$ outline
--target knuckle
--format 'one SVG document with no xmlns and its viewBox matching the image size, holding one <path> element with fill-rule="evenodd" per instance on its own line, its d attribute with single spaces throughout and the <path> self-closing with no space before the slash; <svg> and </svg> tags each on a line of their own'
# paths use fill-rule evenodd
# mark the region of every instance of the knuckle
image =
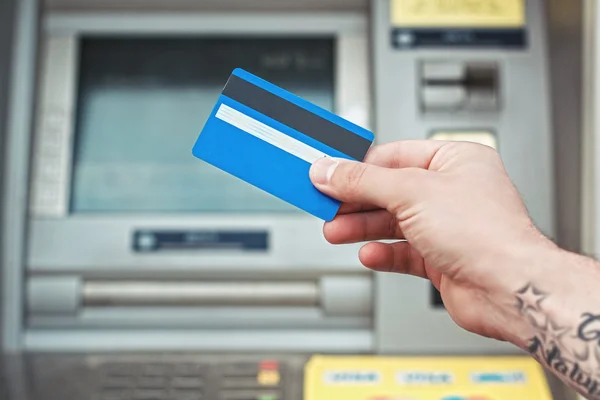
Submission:
<svg viewBox="0 0 600 400">
<path fill-rule="evenodd" d="M 478 145 L 477 145 L 481 154 L 485 155 L 492 158 L 496 158 L 500 156 L 497 150 L 487 145 L 480 144 Z"/>
<path fill-rule="evenodd" d="M 345 180 L 346 180 L 345 185 L 347 190 L 352 193 L 359 191 L 361 187 L 367 169 L 366 165 L 359 163 L 353 163 L 349 168 L 347 172 Z"/>
<path fill-rule="evenodd" d="M 497 150 L 490 146 L 478 143 L 470 142 L 453 142 L 448 146 L 448 150 L 450 150 L 455 154 L 464 154 L 476 158 L 481 159 L 496 160 L 500 159 L 500 155 Z"/>
<path fill-rule="evenodd" d="M 398 221 L 394 214 L 392 214 L 389 222 L 388 231 L 388 237 L 393 238 L 397 236 L 399 225 L 398 226 Z"/>
</svg>

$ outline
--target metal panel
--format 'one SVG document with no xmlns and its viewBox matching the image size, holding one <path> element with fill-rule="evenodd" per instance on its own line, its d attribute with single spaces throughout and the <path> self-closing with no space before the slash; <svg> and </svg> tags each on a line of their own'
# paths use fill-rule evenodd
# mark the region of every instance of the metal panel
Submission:
<svg viewBox="0 0 600 400">
<path fill-rule="evenodd" d="M 523 195 L 534 220 L 543 232 L 551 236 L 555 234 L 553 158 L 548 83 L 547 43 L 545 21 L 545 3 L 540 0 L 526 0 L 529 31 L 529 46 L 524 50 L 479 49 L 475 50 L 459 49 L 404 51 L 393 50 L 390 41 L 391 32 L 389 13 L 390 0 L 374 2 L 373 14 L 376 93 L 376 131 L 383 141 L 426 138 L 436 129 L 460 131 L 487 128 L 497 133 L 499 149 L 510 175 Z M 430 303 L 430 283 L 403 276 L 377 276 L 376 326 L 378 351 L 384 352 L 435 353 L 491 353 L 516 351 L 513 347 L 469 334 L 457 327 L 444 310 L 435 310 Z M 419 90 L 417 69 L 421 61 L 494 62 L 500 67 L 501 111 L 497 113 L 483 112 L 452 115 L 422 115 L 417 98 Z"/>
<path fill-rule="evenodd" d="M 76 217 L 64 220 L 33 220 L 30 225 L 30 238 L 27 264 L 30 271 L 81 271 L 83 275 L 103 273 L 108 277 L 115 272 L 120 277 L 127 272 L 162 271 L 168 270 L 171 274 L 200 276 L 212 273 L 219 273 L 225 277 L 251 270 L 257 278 L 268 272 L 305 273 L 319 271 L 363 271 L 356 256 L 358 245 L 334 248 L 326 242 L 322 235 L 322 222 L 304 217 L 239 217 L 232 219 L 214 216 L 183 217 L 150 217 L 144 218 L 108 217 L 101 219 L 94 217 Z M 178 229 L 237 230 L 255 229 L 270 232 L 269 252 L 226 252 L 214 250 L 199 252 L 169 252 L 158 256 L 151 254 L 137 254 L 132 251 L 132 234 L 137 229 L 172 229 L 174 226 Z"/>
<path fill-rule="evenodd" d="M 162 349 L 189 345 L 196 348 L 257 349 L 278 350 L 292 343 L 299 350 L 315 351 L 368 349 L 372 344 L 370 290 L 362 290 L 354 301 L 344 302 L 338 298 L 347 298 L 347 293 L 330 284 L 318 287 L 327 297 L 326 311 L 306 303 L 283 316 L 281 308 L 256 305 L 246 310 L 229 308 L 216 316 L 214 310 L 197 304 L 205 291 L 197 282 L 209 280 L 256 282 L 271 279 L 278 289 L 283 277 L 295 288 L 302 279 L 317 280 L 330 271 L 359 276 L 347 278 L 369 283 L 372 276 L 360 266 L 356 256 L 358 246 L 333 248 L 322 237 L 322 223 L 306 216 L 237 215 L 235 219 L 217 215 L 69 215 L 67 205 L 73 112 L 75 103 L 73 84 L 76 80 L 77 38 L 86 34 L 115 36 L 142 35 L 243 35 L 248 33 L 277 36 L 309 37 L 326 35 L 337 38 L 335 82 L 336 111 L 342 116 L 368 127 L 371 106 L 366 15 L 359 13 L 242 13 L 237 9 L 224 13 L 80 13 L 50 13 L 44 22 L 49 52 L 44 59 L 46 82 L 39 109 L 41 116 L 36 133 L 35 159 L 46 149 L 46 142 L 63 148 L 53 184 L 57 195 L 52 202 L 45 202 L 42 195 L 32 198 L 27 257 L 27 267 L 32 276 L 64 273 L 81 277 L 88 281 L 81 299 L 98 299 L 98 287 L 90 280 L 129 279 L 139 289 L 139 282 L 157 279 L 186 280 L 194 292 L 189 304 L 167 308 L 155 293 L 167 295 L 169 301 L 178 290 L 167 292 L 168 286 L 153 287 L 142 300 L 150 302 L 142 307 L 97 307 L 97 301 L 80 308 L 77 315 L 52 315 L 32 312 L 28 317 L 27 347 L 56 351 L 65 348 L 91 349 L 102 345 L 102 334 L 121 337 L 111 344 L 131 348 Z M 170 230 L 178 229 L 235 230 L 259 230 L 269 234 L 268 252 L 174 251 L 159 253 L 137 253 L 131 249 L 133 232 L 140 229 Z M 48 168 L 36 168 L 32 181 L 33 194 L 42 193 L 40 182 L 48 181 Z M 50 128 L 57 128 L 59 141 L 49 137 Z M 267 339 L 283 328 L 286 333 L 277 339 Z M 299 342 L 295 336 L 299 330 L 309 335 Z M 164 329 L 174 332 L 174 337 L 162 334 Z M 332 342 L 334 332 L 340 335 L 338 341 Z M 117 287 L 112 283 L 99 289 Z M 308 301 L 312 302 L 314 296 L 308 292 Z"/>
<path fill-rule="evenodd" d="M 581 163 L 582 167 L 582 175 L 581 180 L 582 184 L 581 233 L 581 252 L 598 257 L 597 245 L 598 233 L 596 228 L 598 215 L 596 200 L 600 191 L 600 185 L 595 184 L 600 168 L 600 157 L 596 157 L 599 142 L 596 137 L 600 121 L 600 104 L 597 100 L 600 92 L 600 83 L 597 78 L 600 70 L 600 51 L 598 38 L 600 17 L 598 8 L 595 0 L 584 0 L 583 25 L 584 29 L 583 74 L 584 84 L 582 89 L 583 93 L 583 130 Z"/>
<path fill-rule="evenodd" d="M 66 167 L 70 161 L 70 152 L 59 153 L 68 161 L 57 163 L 56 174 L 52 178 L 54 195 L 48 195 L 58 201 L 32 203 L 34 215 L 30 225 L 30 244 L 27 263 L 30 270 L 79 270 L 89 272 L 131 269 L 138 271 L 163 269 L 166 264 L 174 271 L 178 269 L 195 270 L 200 266 L 230 273 L 237 269 L 257 268 L 273 271 L 282 268 L 289 270 L 330 268 L 354 271 L 361 269 L 356 257 L 356 246 L 334 249 L 323 239 L 320 222 L 308 217 L 238 216 L 235 221 L 215 215 L 132 217 L 106 215 L 102 218 L 65 215 L 68 180 Z M 174 15 L 140 14 L 50 14 L 45 21 L 46 33 L 55 37 L 48 49 L 64 53 L 70 57 L 47 56 L 46 60 L 59 60 L 57 67 L 45 69 L 59 74 L 53 81 L 66 82 L 69 87 L 74 78 L 73 63 L 69 61 L 76 52 L 73 47 L 78 35 L 92 33 L 97 35 L 158 34 L 220 34 L 238 35 L 246 33 L 295 36 L 334 35 L 337 39 L 336 62 L 336 112 L 354 121 L 368 126 L 370 110 L 370 89 L 366 16 L 359 13 L 308 13 L 251 15 L 237 12 L 230 13 Z M 161 255 L 160 266 L 155 257 L 135 255 L 131 251 L 131 231 L 142 228 L 202 227 L 212 229 L 252 227 L 269 231 L 272 241 L 269 254 L 262 255 L 203 253 L 203 257 L 184 252 Z M 63 110 L 51 120 L 60 128 L 59 145 L 68 148 L 73 105 L 71 90 L 50 90 L 52 96 L 42 97 L 40 121 L 47 121 L 47 110 Z M 36 151 L 42 151 L 52 130 L 40 123 L 36 136 Z M 37 186 L 42 180 L 40 169 L 33 179 L 34 193 L 41 193 Z M 48 173 L 45 169 L 43 180 L 48 181 Z M 46 218 L 58 215 L 62 218 Z"/>
<path fill-rule="evenodd" d="M 327 11 L 346 10 L 367 10 L 369 0 L 204 0 L 200 1 L 196 0 L 44 0 L 46 10 L 66 10 L 70 11 L 89 10 L 153 10 L 166 10 L 170 11 L 177 10 L 192 10 L 196 11 L 217 10 L 248 10 L 257 11 L 292 10 L 296 11 L 301 10 Z"/>
<path fill-rule="evenodd" d="M 373 325 L 370 317 L 331 315 L 318 308 L 298 307 L 224 307 L 110 307 L 80 308 L 75 315 L 65 314 L 32 313 L 27 317 L 27 328 L 37 330 L 71 329 L 75 330 L 140 329 L 148 330 L 159 329 L 196 331 L 221 329 L 230 331 L 255 329 L 264 330 L 321 330 L 326 331 L 334 329 L 347 332 L 357 330 L 369 330 Z"/>
<path fill-rule="evenodd" d="M 63 276 L 54 276 L 52 277 L 39 277 L 27 279 L 26 292 L 27 300 L 26 309 L 28 313 L 55 314 L 76 314 L 80 306 L 81 281 L 75 277 Z"/>
<path fill-rule="evenodd" d="M 5 149 L 4 144 L 7 133 L 7 129 L 6 118 L 8 110 L 8 99 L 10 76 L 10 70 L 12 57 L 13 39 L 14 15 L 16 0 L 12 1 L 8 0 L 0 2 L 0 160 L 5 160 Z M 3 183 L 3 178 L 5 167 L 4 163 L 0 161 L 0 206 L 2 206 L 5 193 Z M 0 272 L 0 308 L 8 300 L 2 295 L 4 292 L 2 286 L 3 277 Z M 0 257 L 2 257 L 2 233 L 0 229 Z M 0 226 L 2 226 L 4 219 L 0 212 Z M 0 329 L 0 341 L 3 336 Z"/>
<path fill-rule="evenodd" d="M 33 111 L 36 80 L 36 64 L 39 17 L 38 2 L 34 0 L 16 1 L 16 11 L 14 44 L 11 62 L 11 87 L 9 93 L 10 99 L 8 117 L 8 135 L 6 139 L 6 152 L 4 176 L 6 187 L 10 188 L 6 193 L 2 210 L 4 218 L 3 225 L 2 244 L 3 252 L 1 262 L 3 281 L 3 294 L 6 301 L 3 305 L 2 321 L 3 333 L 3 349 L 10 351 L 20 350 L 22 343 L 22 327 L 23 257 L 26 220 L 28 184 L 30 133 L 34 115 Z"/>
<path fill-rule="evenodd" d="M 554 148 L 556 183 L 555 187 L 557 228 L 555 238 L 559 245 L 573 251 L 582 251 L 581 236 L 582 166 L 579 161 L 582 157 L 583 101 L 583 17 L 583 0 L 548 0 L 548 16 L 550 73 L 552 96 L 552 111 L 554 134 Z"/>
<path fill-rule="evenodd" d="M 582 251 L 597 258 L 600 254 L 600 232 L 598 226 L 598 219 L 600 215 L 598 208 L 598 199 L 600 199 L 600 185 L 598 179 L 600 175 L 600 159 L 599 155 L 600 143 L 598 136 L 600 125 L 600 82 L 598 78 L 600 71 L 600 15 L 600 9 L 595 0 L 585 0 L 585 54 L 584 117 L 584 124 L 583 155 L 582 159 L 583 171 L 582 181 L 583 187 L 582 194 L 583 198 L 582 215 Z"/>
<path fill-rule="evenodd" d="M 37 112 L 36 132 L 44 132 L 44 135 L 36 135 L 33 144 L 30 203 L 30 213 L 34 215 L 41 214 L 45 216 L 60 216 L 65 214 L 69 195 L 70 160 L 68 156 L 72 147 L 72 140 L 71 136 L 74 113 L 73 105 L 76 89 L 76 82 L 77 44 L 74 37 L 65 36 L 59 37 L 45 37 L 42 44 L 40 53 L 46 55 L 41 61 L 41 89 L 38 95 L 40 107 Z"/>
<path fill-rule="evenodd" d="M 28 330 L 25 335 L 25 347 L 31 351 L 88 352 L 93 351 L 112 352 L 148 350 L 193 352 L 194 351 L 226 352 L 231 353 L 240 352 L 244 353 L 257 351 L 301 353 L 323 352 L 328 353 L 346 353 L 350 351 L 354 354 L 358 354 L 371 352 L 373 347 L 373 339 L 371 330 L 302 330 L 210 330 L 194 332 L 169 329 L 145 331 L 118 329 L 120 330 L 99 330 L 87 331 L 65 330 Z"/>
<path fill-rule="evenodd" d="M 203 34 L 217 35 L 224 34 L 236 36 L 244 34 L 309 35 L 316 35 L 342 33 L 364 33 L 366 29 L 366 22 L 364 14 L 353 12 L 326 13 L 300 12 L 291 13 L 275 12 L 261 14 L 242 12 L 238 10 L 229 10 L 229 12 L 179 13 L 175 12 L 163 13 L 151 13 L 142 11 L 134 13 L 114 13 L 108 12 L 80 13 L 55 12 L 47 14 L 44 20 L 45 34 L 63 35 L 96 34 L 120 35 L 131 34 L 142 35 L 173 34 L 177 35 L 188 34 Z"/>
<path fill-rule="evenodd" d="M 152 328 L 159 329 L 317 329 L 367 329 L 371 327 L 372 303 L 371 279 L 367 276 L 328 276 L 319 281 L 290 282 L 278 281 L 253 282 L 237 280 L 228 282 L 188 281 L 91 281 L 81 282 L 76 276 L 35 276 L 28 279 L 28 310 L 27 327 L 35 329 L 51 328 L 96 329 Z"/>
</svg>

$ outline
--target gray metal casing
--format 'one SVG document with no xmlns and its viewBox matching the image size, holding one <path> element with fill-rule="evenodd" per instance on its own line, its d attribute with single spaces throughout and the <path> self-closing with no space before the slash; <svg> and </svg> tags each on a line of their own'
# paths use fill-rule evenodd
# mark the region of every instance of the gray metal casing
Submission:
<svg viewBox="0 0 600 400">
<path fill-rule="evenodd" d="M 34 0 L 13 1 L 14 11 L 11 51 L 8 61 L 10 81 L 8 93 L 5 146 L 4 156 L 1 164 L 5 189 L 2 195 L 2 231 L 0 235 L 1 244 L 2 298 L 2 345 L 4 351 L 13 352 L 23 350 L 23 326 L 22 319 L 24 310 L 22 301 L 24 268 L 23 259 L 27 220 L 27 210 L 25 204 L 28 194 L 29 155 L 32 125 L 35 117 L 35 96 L 37 80 L 37 68 L 38 34 L 40 11 L 38 2 Z"/>
<path fill-rule="evenodd" d="M 554 226 L 552 137 L 550 132 L 549 101 L 545 28 L 542 17 L 545 11 L 541 1 L 527 0 L 532 47 L 524 52 L 480 51 L 435 51 L 401 52 L 390 48 L 389 0 L 376 0 L 371 3 L 371 45 L 374 104 L 372 117 L 379 142 L 426 137 L 432 128 L 490 128 L 499 134 L 500 149 L 509 171 L 525 198 L 537 224 L 549 235 L 554 235 Z M 426 282 L 404 277 L 377 275 L 374 287 L 375 303 L 373 309 L 374 327 L 365 319 L 356 320 L 348 326 L 354 326 L 356 334 L 340 341 L 337 330 L 330 330 L 312 351 L 400 353 L 493 353 L 513 351 L 513 347 L 474 337 L 457 328 L 444 311 L 430 309 L 430 287 Z M 262 350 L 266 342 L 268 350 L 289 351 L 306 351 L 305 343 L 317 338 L 318 334 L 309 330 L 295 330 L 282 341 L 282 330 L 263 330 L 216 332 L 192 330 L 188 332 L 166 328 L 127 329 L 127 314 L 112 313 L 108 310 L 109 319 L 124 324 L 114 329 L 104 329 L 92 323 L 82 330 L 66 324 L 60 329 L 48 323 L 45 329 L 10 327 L 4 347 L 49 350 L 103 350 L 147 348 L 158 349 L 180 349 L 182 344 L 188 347 L 236 350 Z M 511 99 L 511 104 L 505 103 L 499 117 L 478 119 L 443 117 L 421 120 L 416 108 L 416 59 L 439 59 L 444 58 L 500 61 L 504 97 Z M 111 261 L 113 268 L 98 269 L 91 263 L 81 269 L 82 252 L 77 252 L 76 259 L 70 259 L 68 254 L 57 254 L 55 248 L 47 247 L 48 253 L 31 254 L 30 243 L 19 243 L 19 234 L 26 225 L 15 216 L 4 229 L 17 230 L 12 254 L 4 258 L 4 270 L 10 280 L 3 286 L 20 299 L 27 267 L 31 277 L 84 271 L 91 280 L 112 277 L 133 279 L 150 278 L 159 280 L 175 276 L 179 279 L 200 278 L 224 279 L 228 274 L 214 270 L 209 273 L 190 274 L 194 261 L 182 256 L 173 266 L 154 260 L 144 261 L 131 270 L 122 269 L 118 259 L 119 251 L 106 255 Z M 15 194 L 9 201 L 13 207 L 28 192 L 19 179 L 27 175 L 28 160 L 19 159 L 29 155 L 29 136 L 21 137 L 23 126 L 19 125 L 11 131 L 12 136 L 19 139 L 11 144 L 12 158 L 11 164 L 19 173 L 13 179 Z M 356 247 L 337 251 L 338 257 L 329 256 L 332 264 L 330 271 L 357 276 L 366 276 L 356 263 Z M 232 269 L 237 278 L 249 278 L 257 271 L 270 278 L 283 273 L 275 261 L 255 260 L 248 265 L 252 270 Z M 323 274 L 316 268 L 308 268 L 300 263 L 287 270 L 286 276 L 298 281 L 315 280 Z M 45 248 L 40 242 L 54 237 L 51 221 L 38 220 L 29 225 L 41 227 L 34 250 Z M 19 321 L 25 317 L 25 306 L 16 301 L 4 310 L 10 309 L 4 321 Z M 123 220 L 108 220 L 98 225 L 110 238 L 110 223 L 123 224 Z M 145 221 L 152 225 L 168 225 L 169 221 L 154 217 Z M 22 74 L 33 79 L 32 66 L 26 62 Z M 33 105 L 16 114 L 20 121 L 33 109 Z M 147 318 L 151 317 L 153 311 L 169 313 L 167 309 L 156 308 L 147 310 Z M 533 96 L 539 105 L 533 110 L 529 108 L 534 102 L 527 96 Z M 19 257 L 19 251 L 26 248 L 25 261 Z M 29 93 L 29 85 L 19 88 L 21 93 Z M 302 221 L 315 233 L 318 227 Z M 194 226 L 193 222 L 181 222 L 183 226 Z M 30 27 L 29 35 L 35 35 L 35 28 Z M 31 51 L 31 47 L 25 46 L 23 52 Z M 21 200 L 19 207 L 26 207 Z"/>
<path fill-rule="evenodd" d="M 248 13 L 237 10 L 183 13 L 49 13 L 43 18 L 37 120 L 33 135 L 31 185 L 27 247 L 25 255 L 27 304 L 25 347 L 32 349 L 86 350 L 91 349 L 155 349 L 238 350 L 348 351 L 368 352 L 372 350 L 372 275 L 360 266 L 356 257 L 357 245 L 334 249 L 322 238 L 320 222 L 305 215 L 236 215 L 236 219 L 216 214 L 173 215 L 71 214 L 68 207 L 77 97 L 79 37 L 90 34 L 97 36 L 192 35 L 200 37 L 239 35 L 314 37 L 332 37 L 336 44 L 335 100 L 337 112 L 349 118 L 359 109 L 358 118 L 366 126 L 370 107 L 367 15 L 355 11 L 290 13 L 279 11 L 267 14 Z M 226 252 L 213 250 L 196 253 L 183 251 L 158 254 L 137 254 L 131 250 L 131 233 L 137 229 L 203 229 L 264 230 L 269 233 L 270 250 L 265 253 Z M 246 293 L 257 291 L 255 296 L 230 301 L 214 295 L 222 283 Z M 302 290 L 303 300 L 281 297 L 287 288 Z M 352 301 L 346 301 L 345 282 L 358 291 Z M 173 296 L 178 290 L 189 293 L 178 300 Z M 143 291 L 142 297 L 130 296 Z"/>
<path fill-rule="evenodd" d="M 497 135 L 499 150 L 509 174 L 520 191 L 537 226 L 550 237 L 555 235 L 553 149 L 550 115 L 550 99 L 544 1 L 526 0 L 529 47 L 524 50 L 460 50 L 456 49 L 411 51 L 394 49 L 391 44 L 390 0 L 375 1 L 372 17 L 374 57 L 376 131 L 379 139 L 386 142 L 407 139 L 426 139 L 435 130 L 476 130 L 489 129 Z M 432 310 L 430 300 L 430 283 L 403 276 L 381 274 L 376 277 L 376 335 L 377 351 L 384 353 L 447 353 L 454 354 L 477 353 L 493 353 L 513 351 L 512 347 L 466 333 L 454 323 L 444 310 Z M 418 99 L 419 62 L 440 60 L 497 62 L 500 67 L 501 109 L 496 113 L 433 114 L 425 115 L 421 112 Z"/>
<path fill-rule="evenodd" d="M 13 48 L 13 36 L 15 1 L 11 1 L 7 0 L 0 3 L 0 159 L 5 161 L 5 142 L 8 128 L 7 119 L 9 107 L 9 90 L 12 54 Z M 3 203 L 4 193 L 5 189 L 3 183 L 4 181 L 2 172 L 5 168 L 4 163 L 0 160 L 0 208 Z M 6 300 L 3 295 L 2 282 L 2 275 L 0 272 L 0 310 L 2 305 Z M 2 232 L 0 229 L 0 258 L 2 254 Z M 0 212 L 0 227 L 3 223 L 3 217 Z M 2 330 L 0 329 L 0 342 L 2 338 Z M 0 328 L 4 325 L 0 322 Z"/>
</svg>

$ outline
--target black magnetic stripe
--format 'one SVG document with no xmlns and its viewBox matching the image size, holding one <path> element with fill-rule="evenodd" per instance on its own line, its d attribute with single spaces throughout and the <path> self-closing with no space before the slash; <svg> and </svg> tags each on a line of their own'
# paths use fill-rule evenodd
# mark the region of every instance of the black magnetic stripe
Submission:
<svg viewBox="0 0 600 400">
<path fill-rule="evenodd" d="M 233 74 L 223 90 L 224 95 L 245 105 L 260 113 L 273 119 L 357 160 L 362 161 L 371 145 L 370 141 L 338 125 L 288 101 Z"/>
</svg>

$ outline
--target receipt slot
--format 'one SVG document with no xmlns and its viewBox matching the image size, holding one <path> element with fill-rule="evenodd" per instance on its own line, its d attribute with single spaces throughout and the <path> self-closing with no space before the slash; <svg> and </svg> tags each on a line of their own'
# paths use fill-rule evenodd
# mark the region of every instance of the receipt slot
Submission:
<svg viewBox="0 0 600 400">
<path fill-rule="evenodd" d="M 508 172 L 521 193 L 536 224 L 546 235 L 554 236 L 553 200 L 554 190 L 550 102 L 545 16 L 545 2 L 540 0 L 481 1 L 475 2 L 421 0 L 386 0 L 375 2 L 372 15 L 375 95 L 375 119 L 378 142 L 389 142 L 406 139 L 463 140 L 485 144 L 498 150 L 504 161 Z M 503 353 L 515 351 L 512 347 L 471 335 L 458 328 L 445 311 L 438 293 L 425 281 L 408 277 L 387 275 L 376 277 L 376 341 L 379 352 L 419 354 L 472 353 Z"/>
</svg>

